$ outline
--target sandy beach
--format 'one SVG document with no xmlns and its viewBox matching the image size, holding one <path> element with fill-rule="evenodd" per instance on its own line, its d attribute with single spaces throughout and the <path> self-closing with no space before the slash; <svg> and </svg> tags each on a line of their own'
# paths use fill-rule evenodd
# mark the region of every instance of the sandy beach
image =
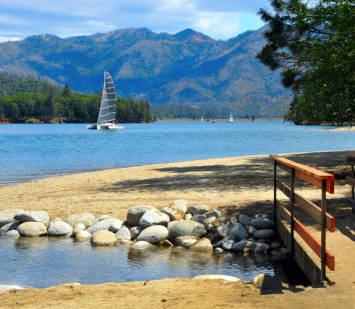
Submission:
<svg viewBox="0 0 355 309">
<path fill-rule="evenodd" d="M 254 214 L 258 212 L 271 213 L 273 194 L 273 166 L 269 156 L 258 156 L 238 157 L 152 165 L 115 169 L 55 177 L 8 186 L 0 187 L 1 209 L 46 210 L 52 219 L 58 217 L 65 220 L 71 214 L 89 212 L 97 216 L 105 213 L 123 220 L 129 207 L 140 205 L 150 205 L 161 209 L 166 202 L 178 199 L 185 199 L 191 204 L 204 204 L 213 209 L 219 209 L 226 212 Z M 133 308 L 297 308 L 330 308 L 342 302 L 342 308 L 353 308 L 354 274 L 352 263 L 342 266 L 339 271 L 349 272 L 347 276 L 343 276 L 335 285 L 317 289 L 309 287 L 292 288 L 288 286 L 274 287 L 264 293 L 245 282 L 231 283 L 224 283 L 220 281 L 200 281 L 185 279 L 168 279 L 145 282 L 119 283 L 110 283 L 99 285 L 65 285 L 42 289 L 29 288 L 24 290 L 12 291 L 0 294 L 0 308 L 14 308 L 19 306 L 27 308 L 77 308 L 81 307 L 96 308 L 120 307 Z M 350 196 L 350 187 L 345 184 L 345 176 L 350 169 L 345 160 L 347 151 L 293 154 L 287 155 L 289 159 L 335 174 L 336 178 L 336 188 L 334 196 L 328 195 L 328 209 L 335 216 L 343 218 L 334 237 L 345 238 L 348 245 L 337 249 L 337 256 L 348 256 L 344 264 L 355 259 L 354 240 L 354 220 L 346 198 Z M 300 183 L 297 191 L 316 201 L 320 199 L 320 191 Z M 344 225 L 344 231 L 340 228 Z"/>
<path fill-rule="evenodd" d="M 325 131 L 341 132 L 355 132 L 355 127 L 339 127 L 341 128 L 329 129 Z"/>
</svg>

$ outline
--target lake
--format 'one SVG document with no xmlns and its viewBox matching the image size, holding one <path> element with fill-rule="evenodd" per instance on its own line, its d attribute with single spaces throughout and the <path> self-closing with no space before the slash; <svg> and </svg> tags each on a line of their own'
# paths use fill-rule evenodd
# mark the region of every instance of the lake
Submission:
<svg viewBox="0 0 355 309">
<path fill-rule="evenodd" d="M 324 131 L 328 127 L 312 126 L 298 126 L 280 121 L 266 121 L 253 122 L 243 121 L 233 123 L 221 122 L 212 123 L 208 122 L 158 122 L 151 124 L 124 124 L 126 129 L 111 132 L 91 130 L 86 129 L 86 124 L 0 124 L 0 185 L 7 185 L 40 178 L 72 173 L 149 164 L 235 156 L 278 153 L 300 152 L 353 149 L 355 144 L 355 135 L 351 132 L 334 132 Z"/>
</svg>

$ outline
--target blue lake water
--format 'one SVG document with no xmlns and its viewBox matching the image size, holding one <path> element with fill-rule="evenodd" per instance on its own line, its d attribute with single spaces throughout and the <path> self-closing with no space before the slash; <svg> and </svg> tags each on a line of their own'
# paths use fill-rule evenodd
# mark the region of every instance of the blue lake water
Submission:
<svg viewBox="0 0 355 309">
<path fill-rule="evenodd" d="M 0 124 L 0 185 L 6 185 L 51 176 L 88 171 L 120 167 L 211 158 L 261 154 L 280 153 L 353 149 L 355 144 L 355 134 L 351 132 L 333 132 L 323 131 L 327 127 L 311 126 L 298 126 L 280 121 L 266 121 L 246 122 L 233 123 L 221 122 L 212 123 L 204 122 L 158 122 L 151 124 L 125 124 L 126 129 L 112 132 L 88 130 L 85 124 Z"/>
<path fill-rule="evenodd" d="M 32 286 L 40 288 L 71 282 L 78 282 L 84 284 L 96 284 L 108 282 L 119 282 L 153 280 L 165 278 L 190 278 L 204 274 L 222 274 L 234 276 L 248 281 L 260 273 L 279 276 L 282 271 L 277 264 L 272 262 L 269 257 L 260 255 L 250 256 L 239 256 L 232 253 L 207 255 L 192 253 L 186 249 L 166 248 L 160 248 L 138 252 L 130 250 L 128 245 L 118 245 L 114 247 L 93 247 L 88 243 L 76 243 L 71 239 L 63 239 L 42 237 L 40 238 L 22 238 L 17 241 L 13 241 L 0 238 L 0 259 L 2 266 L 0 270 L 0 284 L 13 284 L 25 287 Z"/>
</svg>

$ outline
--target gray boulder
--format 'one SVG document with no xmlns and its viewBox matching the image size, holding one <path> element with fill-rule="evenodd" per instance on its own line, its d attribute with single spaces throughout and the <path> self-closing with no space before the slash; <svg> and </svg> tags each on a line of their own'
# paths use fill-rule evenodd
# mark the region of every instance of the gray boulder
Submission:
<svg viewBox="0 0 355 309">
<path fill-rule="evenodd" d="M 239 222 L 244 225 L 250 225 L 252 220 L 252 218 L 246 215 L 242 214 L 240 214 L 239 217 Z"/>
<path fill-rule="evenodd" d="M 131 225 L 132 226 L 137 226 L 141 217 L 145 214 L 144 213 L 155 208 L 152 207 L 147 205 L 142 205 L 140 206 L 136 206 L 132 207 L 128 210 L 126 220 L 127 224 Z"/>
<path fill-rule="evenodd" d="M 250 226 L 248 230 L 248 234 L 250 235 L 253 235 L 254 233 L 257 229 L 251 225 Z"/>
<path fill-rule="evenodd" d="M 187 209 L 187 202 L 184 200 L 175 200 L 175 201 L 165 204 L 161 211 L 163 213 L 167 214 L 169 217 L 171 221 L 184 219 Z"/>
<path fill-rule="evenodd" d="M 76 234 L 75 232 L 75 240 L 81 242 L 87 241 L 91 240 L 92 236 L 90 233 L 84 230 L 79 230 L 79 232 L 78 230 Z"/>
<path fill-rule="evenodd" d="M 5 211 L 0 211 L 0 229 L 3 226 L 16 221 L 14 218 L 15 212 L 11 212 L 8 210 L 3 210 Z"/>
<path fill-rule="evenodd" d="M 136 227 L 133 227 L 130 229 L 131 237 L 132 240 L 136 239 L 139 234 L 140 234 L 143 229 L 143 228 L 139 226 L 134 226 Z"/>
<path fill-rule="evenodd" d="M 135 250 L 143 250 L 155 248 L 153 247 L 155 246 L 150 243 L 146 241 L 138 241 L 134 243 L 130 248 L 130 249 Z"/>
<path fill-rule="evenodd" d="M 114 232 L 112 233 L 116 233 L 118 230 L 118 229 L 122 227 L 123 223 L 123 221 L 115 218 L 112 218 L 111 221 L 111 223 L 109 227 L 109 231 Z"/>
<path fill-rule="evenodd" d="M 189 220 L 185 220 L 181 221 L 175 221 L 168 225 L 169 235 L 169 239 L 174 239 L 179 236 L 195 236 L 200 237 L 206 234 L 207 232 L 204 226 L 204 225 L 201 224 L 197 222 Z"/>
<path fill-rule="evenodd" d="M 230 232 L 231 228 L 232 227 L 228 224 L 226 224 L 222 223 L 219 227 L 217 227 L 216 233 L 217 231 L 217 236 L 222 237 L 223 237 L 223 238 L 228 236 Z"/>
<path fill-rule="evenodd" d="M 222 248 L 225 250 L 232 250 L 234 246 L 235 242 L 233 239 L 225 239 L 222 243 Z"/>
<path fill-rule="evenodd" d="M 115 234 L 117 239 L 122 240 L 131 240 L 131 235 L 130 231 L 127 226 L 123 226 L 118 229 L 118 230 Z"/>
<path fill-rule="evenodd" d="M 140 241 L 146 241 L 153 244 L 159 244 L 160 241 L 165 240 L 168 236 L 169 233 L 168 230 L 165 226 L 161 225 L 154 225 L 145 229 L 138 235 L 137 240 Z"/>
<path fill-rule="evenodd" d="M 247 246 L 248 242 L 248 241 L 244 239 L 234 244 L 232 250 L 236 252 L 243 252 L 244 248 Z"/>
<path fill-rule="evenodd" d="M 276 235 L 275 233 L 272 229 L 259 229 L 261 230 L 257 230 L 253 233 L 253 237 L 257 239 L 261 239 L 259 238 L 266 239 L 272 238 Z"/>
<path fill-rule="evenodd" d="M 91 225 L 86 231 L 92 234 L 93 234 L 99 231 L 104 230 L 109 230 L 110 227 L 113 219 L 112 218 L 108 218 L 100 221 L 95 224 Z"/>
<path fill-rule="evenodd" d="M 14 219 L 22 223 L 23 222 L 39 222 L 44 224 L 48 223 L 49 219 L 49 217 L 48 212 L 44 211 L 22 211 L 20 212 L 19 212 L 14 215 Z"/>
<path fill-rule="evenodd" d="M 20 222 L 11 222 L 13 223 L 9 223 L 5 225 L 0 228 L 0 235 L 1 235 L 7 232 L 12 230 L 16 230 L 17 228 L 20 224 Z"/>
<path fill-rule="evenodd" d="M 74 226 L 74 230 L 76 228 L 81 230 L 85 230 L 86 228 L 86 226 L 82 223 L 78 223 Z"/>
<path fill-rule="evenodd" d="M 246 239 L 248 238 L 248 234 L 246 230 L 242 224 L 238 223 L 232 227 L 230 234 L 235 237 L 239 240 Z"/>
<path fill-rule="evenodd" d="M 48 229 L 48 235 L 51 236 L 71 236 L 73 232 L 73 230 L 72 226 L 65 222 L 61 221 L 55 221 L 51 223 Z"/>
<path fill-rule="evenodd" d="M 170 221 L 170 219 L 168 215 L 157 210 L 150 210 L 146 212 L 145 212 L 143 216 L 140 218 L 139 222 L 139 226 L 145 228 L 149 227 L 153 225 L 164 225 L 166 226 Z"/>
<path fill-rule="evenodd" d="M 79 223 L 81 223 L 85 225 L 85 228 L 89 227 L 95 219 L 95 217 L 93 214 L 89 213 L 79 213 L 81 214 L 76 214 L 70 215 L 67 219 L 67 223 L 68 223 L 73 227 L 74 227 Z"/>
<path fill-rule="evenodd" d="M 32 237 L 41 236 L 47 234 L 47 229 L 45 225 L 43 223 L 39 222 L 24 222 L 17 227 L 17 231 L 19 232 L 21 236 L 26 237 Z"/>
<path fill-rule="evenodd" d="M 202 215 L 209 211 L 209 210 L 208 206 L 204 205 L 192 205 L 190 206 L 189 206 L 186 212 L 192 215 Z"/>
<path fill-rule="evenodd" d="M 13 239 L 15 240 L 19 238 L 20 236 L 20 235 L 17 230 L 11 230 L 7 232 L 2 236 L 9 239 Z"/>
<path fill-rule="evenodd" d="M 264 243 L 262 243 L 258 242 L 256 245 L 254 252 L 258 254 L 266 254 L 266 253 L 270 246 L 268 244 Z"/>
<path fill-rule="evenodd" d="M 186 213 L 184 217 L 184 220 L 191 220 L 192 216 L 190 213 Z"/>
<path fill-rule="evenodd" d="M 260 217 L 256 217 L 258 218 L 253 219 L 251 223 L 251 225 L 258 229 L 265 229 L 272 228 L 273 226 L 273 221 L 272 221 L 269 219 Z"/>
<path fill-rule="evenodd" d="M 180 236 L 175 238 L 175 245 L 177 246 L 181 246 L 185 248 L 188 248 L 193 245 L 197 242 L 199 238 L 198 237 L 190 236 Z"/>
</svg>

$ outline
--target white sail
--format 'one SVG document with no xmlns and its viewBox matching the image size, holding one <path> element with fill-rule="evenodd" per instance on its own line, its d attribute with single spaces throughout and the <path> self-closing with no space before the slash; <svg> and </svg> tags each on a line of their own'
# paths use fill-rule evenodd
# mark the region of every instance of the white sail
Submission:
<svg viewBox="0 0 355 309">
<path fill-rule="evenodd" d="M 230 113 L 229 118 L 229 122 L 234 122 L 234 119 L 232 113 Z"/>
<path fill-rule="evenodd" d="M 115 90 L 112 78 L 109 72 L 104 72 L 104 84 L 101 102 L 99 114 L 97 124 L 100 125 L 115 121 L 116 119 L 116 97 Z"/>
</svg>

